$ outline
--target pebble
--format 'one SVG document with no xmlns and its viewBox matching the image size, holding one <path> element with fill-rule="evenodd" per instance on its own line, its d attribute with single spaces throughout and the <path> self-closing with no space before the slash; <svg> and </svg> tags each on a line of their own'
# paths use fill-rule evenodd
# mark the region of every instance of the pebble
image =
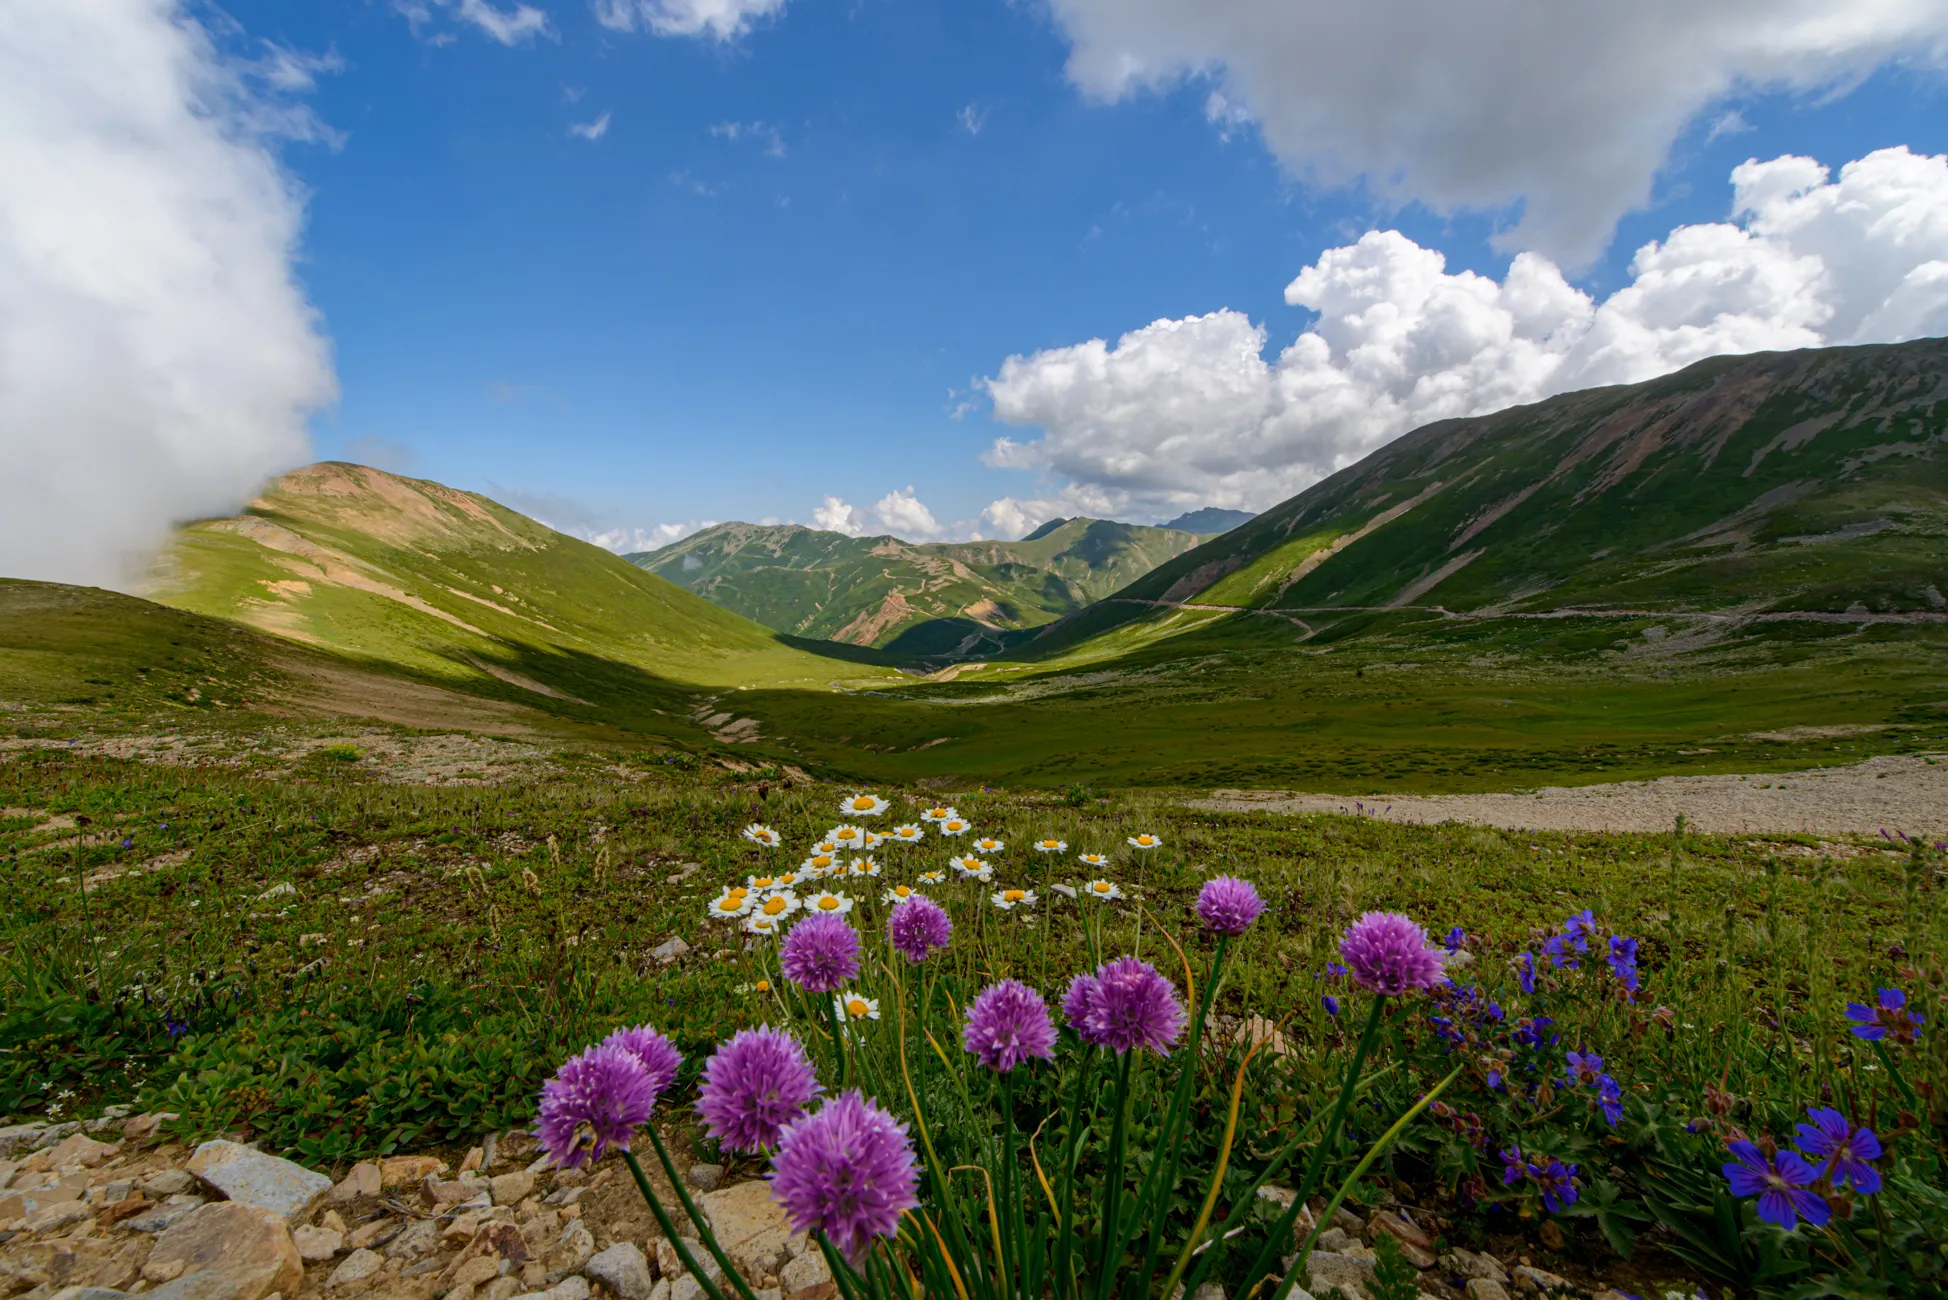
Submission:
<svg viewBox="0 0 1948 1300">
<path fill-rule="evenodd" d="M 352 1251 L 331 1273 L 326 1284 L 328 1289 L 335 1289 L 368 1279 L 378 1273 L 385 1263 L 381 1255 L 368 1249 Z"/>
<path fill-rule="evenodd" d="M 333 1258 L 344 1246 L 344 1236 L 342 1232 L 320 1226 L 302 1225 L 292 1230 L 292 1236 L 302 1258 L 308 1261 L 321 1261 Z"/>
<path fill-rule="evenodd" d="M 686 1173 L 686 1181 L 695 1189 L 705 1192 L 711 1192 L 720 1188 L 725 1170 L 723 1165 L 701 1163 L 692 1165 Z"/>
<path fill-rule="evenodd" d="M 1466 1300 L 1510 1300 L 1507 1291 L 1502 1284 L 1489 1278 L 1473 1277 L 1468 1280 L 1465 1290 Z"/>
<path fill-rule="evenodd" d="M 626 1241 L 614 1244 L 592 1256 L 585 1267 L 586 1274 L 625 1300 L 648 1300 L 653 1284 L 648 1262 L 641 1249 L 635 1243 Z"/>
<path fill-rule="evenodd" d="M 499 1175 L 492 1178 L 489 1183 L 493 1203 L 497 1205 L 515 1205 L 526 1199 L 534 1190 L 537 1175 L 524 1171 Z"/>
</svg>

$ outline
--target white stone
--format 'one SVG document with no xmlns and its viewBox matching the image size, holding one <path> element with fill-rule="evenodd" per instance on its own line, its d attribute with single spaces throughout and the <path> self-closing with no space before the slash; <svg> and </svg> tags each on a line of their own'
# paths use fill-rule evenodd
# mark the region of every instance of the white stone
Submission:
<svg viewBox="0 0 1948 1300">
<path fill-rule="evenodd" d="M 344 1235 L 339 1231 L 319 1226 L 301 1225 L 292 1230 L 292 1236 L 301 1256 L 306 1260 L 314 1262 L 331 1259 L 344 1245 Z"/>
<path fill-rule="evenodd" d="M 347 1256 L 330 1275 L 326 1284 L 328 1288 L 337 1288 L 365 1280 L 377 1274 L 385 1263 L 382 1255 L 368 1249 L 359 1249 Z"/>
<path fill-rule="evenodd" d="M 592 1256 L 585 1267 L 586 1274 L 626 1300 L 648 1300 L 653 1284 L 647 1259 L 636 1243 L 624 1241 L 616 1243 Z"/>
<path fill-rule="evenodd" d="M 832 1281 L 832 1275 L 828 1264 L 820 1251 L 810 1250 L 789 1261 L 779 1273 L 780 1288 L 788 1295 Z"/>
<path fill-rule="evenodd" d="M 769 1182 L 762 1180 L 752 1180 L 701 1196 L 700 1207 L 708 1218 L 715 1238 L 731 1262 L 750 1278 L 776 1272 L 781 1263 L 803 1251 L 802 1239 L 792 1232 L 782 1207 L 773 1199 Z"/>
<path fill-rule="evenodd" d="M 269 1210 L 289 1223 L 305 1217 L 332 1189 L 331 1179 L 295 1163 L 227 1141 L 217 1140 L 201 1144 L 188 1163 L 188 1171 L 232 1201 Z"/>
</svg>

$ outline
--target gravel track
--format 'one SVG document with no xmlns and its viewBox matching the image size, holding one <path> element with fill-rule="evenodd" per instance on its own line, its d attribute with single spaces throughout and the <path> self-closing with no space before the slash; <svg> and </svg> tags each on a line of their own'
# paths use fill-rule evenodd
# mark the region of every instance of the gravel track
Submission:
<svg viewBox="0 0 1948 1300">
<path fill-rule="evenodd" d="M 1668 830 L 1681 812 L 1694 830 L 1712 833 L 1802 833 L 1820 835 L 1876 834 L 1883 829 L 1938 836 L 1948 830 L 1948 756 L 1885 756 L 1844 767 L 1775 774 L 1671 776 L 1651 780 L 1482 794 L 1356 798 L 1281 791 L 1215 790 L 1209 798 L 1186 801 L 1191 808 L 1239 811 L 1360 813 L 1389 820 L 1425 824 L 1450 821 L 1531 830 L 1658 832 Z"/>
</svg>

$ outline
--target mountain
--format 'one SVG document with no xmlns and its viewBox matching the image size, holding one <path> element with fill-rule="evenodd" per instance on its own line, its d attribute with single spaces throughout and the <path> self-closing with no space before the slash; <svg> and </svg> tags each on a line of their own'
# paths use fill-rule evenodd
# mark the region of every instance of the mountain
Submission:
<svg viewBox="0 0 1948 1300">
<path fill-rule="evenodd" d="M 762 685 L 826 688 L 836 679 L 892 680 L 891 671 L 793 649 L 770 632 L 584 542 L 559 534 L 482 496 L 357 465 L 329 462 L 294 470 L 273 483 L 238 516 L 188 524 L 159 562 L 143 594 L 162 604 L 238 623 L 362 664 L 376 665 L 442 686 L 514 700 L 562 715 L 661 731 L 698 708 L 705 688 Z"/>
<path fill-rule="evenodd" d="M 627 556 L 628 560 L 694 593 L 778 631 L 912 655 L 974 655 L 995 653 L 1026 631 L 1080 610 L 1199 543 L 1192 533 L 1077 517 L 1050 521 L 1020 542 L 910 543 L 889 536 L 855 537 L 793 525 L 721 524 L 659 550 Z"/>
<path fill-rule="evenodd" d="M 1398 616 L 1480 620 L 1642 613 L 1692 615 L 1721 628 L 1812 622 L 1869 615 L 1931 623 L 1948 606 L 1948 339 L 1899 344 L 1714 358 L 1650 382 L 1577 392 L 1483 417 L 1443 421 L 1418 429 L 1232 531 L 1162 565 L 1085 615 L 1041 637 L 1031 653 L 1046 653 L 1129 623 L 1160 625 L 1172 608 L 1239 609 L 1275 615 L 1320 637 Z"/>
<path fill-rule="evenodd" d="M 1214 507 L 1206 507 L 1182 515 L 1159 526 L 1163 528 L 1208 535 L 1227 532 L 1239 527 L 1257 517 L 1250 512 Z"/>
</svg>

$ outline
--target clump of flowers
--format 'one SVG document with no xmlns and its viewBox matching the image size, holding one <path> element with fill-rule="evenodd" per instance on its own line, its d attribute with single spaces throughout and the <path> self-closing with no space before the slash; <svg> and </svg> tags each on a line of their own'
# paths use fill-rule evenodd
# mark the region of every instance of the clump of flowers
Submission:
<svg viewBox="0 0 1948 1300">
<path fill-rule="evenodd" d="M 802 1116 L 813 1099 L 823 1091 L 800 1041 L 790 1033 L 765 1026 L 738 1032 L 706 1062 L 696 1111 L 711 1136 L 730 1149 L 753 1152 L 777 1146 L 783 1127 Z"/>
<path fill-rule="evenodd" d="M 1064 1014 L 1086 1044 L 1106 1048 L 1119 1055 L 1139 1047 L 1166 1056 L 1184 1031 L 1186 1012 L 1173 983 L 1148 963 L 1133 957 L 1122 957 L 1103 965 L 1093 976 L 1076 978 L 1064 999 Z"/>
<path fill-rule="evenodd" d="M 918 1168 L 905 1125 L 852 1089 L 828 1101 L 819 1111 L 790 1123 L 783 1131 L 773 1162 L 772 1192 L 799 1233 L 823 1233 L 848 1260 L 857 1264 L 875 1240 L 894 1237 L 903 1214 L 917 1206 Z"/>
<path fill-rule="evenodd" d="M 964 1049 L 991 1070 L 1005 1074 L 1030 1059 L 1052 1060 L 1056 1034 L 1042 995 L 1020 981 L 1005 979 L 988 986 L 967 1006 L 962 1038 Z"/>
<path fill-rule="evenodd" d="M 1579 1198 L 1578 1166 L 1565 1163 L 1554 1156 L 1526 1157 L 1519 1146 L 1511 1146 L 1500 1153 L 1504 1164 L 1504 1186 L 1525 1185 L 1525 1190 L 1538 1195 L 1544 1208 L 1550 1213 L 1559 1213 Z"/>
</svg>

